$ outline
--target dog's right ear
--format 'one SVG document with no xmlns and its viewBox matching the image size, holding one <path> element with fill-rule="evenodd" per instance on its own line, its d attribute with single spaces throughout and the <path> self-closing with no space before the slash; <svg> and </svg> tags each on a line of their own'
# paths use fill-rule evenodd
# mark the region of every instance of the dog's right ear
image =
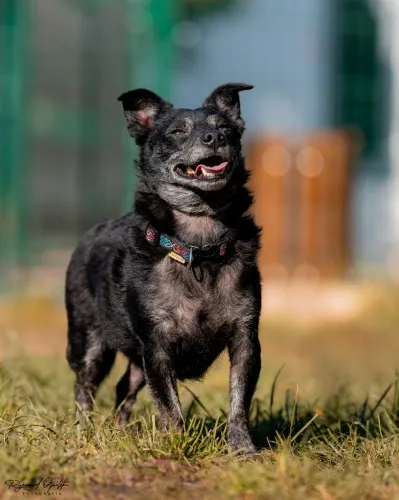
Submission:
<svg viewBox="0 0 399 500">
<path fill-rule="evenodd" d="M 123 109 L 127 122 L 127 127 L 130 135 L 136 140 L 137 144 L 141 144 L 145 139 L 147 135 L 155 123 L 157 119 L 167 111 L 173 108 L 172 104 L 164 100 L 159 96 L 153 92 L 145 89 L 137 89 L 124 93 L 117 100 L 122 102 Z"/>
</svg>

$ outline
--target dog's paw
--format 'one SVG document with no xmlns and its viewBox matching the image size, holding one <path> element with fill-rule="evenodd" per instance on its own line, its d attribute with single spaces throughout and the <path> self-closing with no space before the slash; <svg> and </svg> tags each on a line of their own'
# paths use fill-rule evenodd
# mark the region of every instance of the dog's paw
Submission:
<svg viewBox="0 0 399 500">
<path fill-rule="evenodd" d="M 235 453 L 235 455 L 242 456 L 252 455 L 257 453 L 257 451 L 252 443 L 250 445 L 246 444 L 242 443 L 244 444 L 233 444 L 235 445 L 230 444 L 230 447 L 231 451 Z"/>
<path fill-rule="evenodd" d="M 130 418 L 130 414 L 126 413 L 128 412 L 121 411 L 117 411 L 114 416 L 114 423 L 119 426 L 123 427 L 127 425 L 129 422 Z"/>
<path fill-rule="evenodd" d="M 253 444 L 248 431 L 241 429 L 234 428 L 229 431 L 228 438 L 228 444 L 232 452 L 233 452 L 237 455 L 250 455 L 258 452 Z"/>
<path fill-rule="evenodd" d="M 185 431 L 185 422 L 182 420 L 174 420 L 167 418 L 161 417 L 159 418 L 159 422 L 158 427 L 161 432 L 168 433 L 181 433 Z"/>
<path fill-rule="evenodd" d="M 79 409 L 76 413 L 76 417 L 75 419 L 74 426 L 84 431 L 89 429 L 89 428 L 93 426 L 93 416 L 91 412 L 85 412 Z"/>
</svg>

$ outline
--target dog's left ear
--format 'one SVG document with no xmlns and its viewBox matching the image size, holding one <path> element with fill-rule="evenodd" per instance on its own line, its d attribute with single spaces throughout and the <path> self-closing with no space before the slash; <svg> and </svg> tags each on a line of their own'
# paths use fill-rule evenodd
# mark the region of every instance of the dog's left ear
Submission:
<svg viewBox="0 0 399 500">
<path fill-rule="evenodd" d="M 129 133 L 136 141 L 140 145 L 142 144 L 158 118 L 167 111 L 173 108 L 172 104 L 166 101 L 152 91 L 145 89 L 137 89 L 124 93 L 117 100 L 122 102 L 123 109 L 127 122 L 127 126 Z"/>
<path fill-rule="evenodd" d="M 244 122 L 241 116 L 239 92 L 253 89 L 253 86 L 246 84 L 231 83 L 217 87 L 205 100 L 203 104 L 206 107 L 212 107 L 218 109 L 236 123 L 243 131 L 244 129 Z"/>
</svg>

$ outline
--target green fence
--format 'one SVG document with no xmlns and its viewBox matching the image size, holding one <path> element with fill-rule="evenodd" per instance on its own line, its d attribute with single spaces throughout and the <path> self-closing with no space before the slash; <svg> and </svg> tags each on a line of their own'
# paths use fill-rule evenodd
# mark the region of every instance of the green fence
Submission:
<svg viewBox="0 0 399 500">
<path fill-rule="evenodd" d="M 0 6 L 0 281 L 4 286 L 7 270 L 37 261 L 45 249 L 70 247 L 87 227 L 101 219 L 114 216 L 130 207 L 134 185 L 134 172 L 132 161 L 135 150 L 125 131 L 124 119 L 117 101 L 118 94 L 138 85 L 151 87 L 168 98 L 170 93 L 171 71 L 174 56 L 171 32 L 177 12 L 177 0 L 150 0 L 146 2 L 131 0 L 1 0 Z"/>
<path fill-rule="evenodd" d="M 83 232 L 97 221 L 117 215 L 130 208 L 135 183 L 133 161 L 136 151 L 126 132 L 124 120 L 117 98 L 124 91 L 139 86 L 148 87 L 171 99 L 176 51 L 173 34 L 178 18 L 196 22 L 215 8 L 220 10 L 219 23 L 228 22 L 228 7 L 243 9 L 251 2 L 244 0 L 0 0 L 0 289 L 8 284 L 9 270 L 31 269 L 54 250 L 69 252 Z M 331 25 L 331 49 L 335 62 L 331 70 L 331 97 L 327 103 L 331 111 L 331 126 L 354 126 L 363 132 L 365 164 L 376 170 L 382 170 L 388 132 L 389 74 L 378 45 L 380 24 L 370 1 L 365 0 L 334 0 L 328 21 Z M 283 4 L 288 17 L 292 15 L 290 3 L 273 0 L 280 23 Z M 300 64 L 313 64 L 310 57 L 296 62 L 280 61 L 294 74 Z M 226 66 L 226 76 L 239 62 L 232 51 L 232 60 Z M 265 81 L 259 80 L 258 92 L 267 91 L 266 71 Z M 244 41 L 251 27 L 249 23 L 240 35 Z M 187 58 L 203 49 L 199 46 L 191 53 L 185 47 Z M 276 52 L 276 65 L 280 58 L 277 48 L 266 48 Z M 253 65 L 259 67 L 264 61 L 254 60 Z M 211 71 L 213 62 L 202 70 Z M 304 42 L 312 34 L 303 33 Z M 298 8 L 307 9 L 298 0 Z"/>
<path fill-rule="evenodd" d="M 333 81 L 334 97 L 332 101 L 333 113 L 333 122 L 335 126 L 355 126 L 362 132 L 364 145 L 362 153 L 365 158 L 380 158 L 383 152 L 388 134 L 388 118 L 389 94 L 389 70 L 381 54 L 381 47 L 379 43 L 382 27 L 378 20 L 376 9 L 377 5 L 364 0 L 335 0 L 333 4 L 335 15 L 332 20 L 334 37 L 336 41 L 336 57 Z M 380 161 L 367 162 L 367 167 L 380 172 L 388 166 Z"/>
</svg>

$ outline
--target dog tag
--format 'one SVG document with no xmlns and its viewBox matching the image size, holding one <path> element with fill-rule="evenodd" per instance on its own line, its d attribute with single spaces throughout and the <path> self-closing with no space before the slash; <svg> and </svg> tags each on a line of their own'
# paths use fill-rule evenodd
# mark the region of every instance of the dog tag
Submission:
<svg viewBox="0 0 399 500">
<path fill-rule="evenodd" d="M 169 252 L 168 256 L 173 259 L 182 264 L 186 264 L 186 260 L 181 256 L 173 251 L 172 251 L 170 252 Z"/>
</svg>

